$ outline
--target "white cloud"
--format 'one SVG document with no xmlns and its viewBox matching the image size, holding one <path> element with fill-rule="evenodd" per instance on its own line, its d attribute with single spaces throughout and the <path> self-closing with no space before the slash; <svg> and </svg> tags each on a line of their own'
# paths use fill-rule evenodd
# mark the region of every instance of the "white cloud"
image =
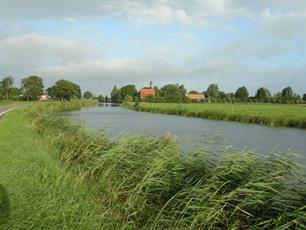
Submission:
<svg viewBox="0 0 306 230">
<path fill-rule="evenodd" d="M 201 0 L 187 1 L 140 0 L 130 1 L 68 1 L 40 1 L 30 0 L 26 1 L 0 0 L 0 17 L 8 21 L 18 23 L 13 33 L 11 27 L 7 27 L 10 37 L 6 34 L 0 34 L 0 70 L 4 73 L 12 74 L 17 73 L 21 75 L 30 74 L 39 74 L 49 80 L 64 78 L 81 82 L 93 82 L 92 88 L 109 90 L 114 83 L 120 85 L 131 82 L 138 84 L 143 84 L 150 80 L 166 83 L 173 82 L 181 82 L 200 90 L 207 87 L 206 85 L 216 80 L 228 85 L 233 85 L 259 82 L 276 84 L 287 81 L 292 77 L 297 79 L 296 85 L 301 85 L 301 79 L 306 70 L 302 68 L 288 68 L 279 63 L 279 67 L 273 66 L 269 67 L 271 58 L 287 52 L 299 52 L 300 46 L 305 44 L 294 44 L 293 36 L 305 36 L 305 4 L 301 4 L 302 1 L 254 1 L 228 0 L 206 1 Z M 174 24 L 180 26 L 178 31 L 169 30 L 168 41 L 150 40 L 137 45 L 142 54 L 137 57 L 108 53 L 104 49 L 85 43 L 92 38 L 94 44 L 98 44 L 98 26 L 87 20 L 85 24 L 80 23 L 82 18 L 94 18 L 110 16 L 119 18 L 141 26 L 153 25 L 167 25 Z M 237 38 L 229 42 L 218 42 L 218 36 L 213 48 L 201 48 L 200 42 L 206 43 L 204 38 L 201 42 L 190 26 L 197 26 L 197 30 L 202 29 L 206 26 L 221 30 L 229 31 L 233 34 L 238 33 L 236 24 L 230 24 L 230 18 L 237 16 L 242 16 L 254 22 L 256 30 L 242 38 Z M 78 27 L 78 36 L 63 39 L 63 34 L 54 34 L 50 36 L 29 32 L 29 28 L 23 28 L 24 24 L 17 17 L 32 19 L 50 18 L 75 23 Z M 128 46 L 130 41 L 125 41 L 124 35 L 122 40 L 103 40 L 107 45 L 123 47 Z M 260 64 L 255 67 L 251 67 L 245 63 L 255 58 Z M 272 76 L 281 76 L 277 80 Z M 96 32 L 94 36 L 89 32 Z"/>
<path fill-rule="evenodd" d="M 281 1 L 272 0 L 258 1 L 224 0 L 209 1 L 199 0 L 182 1 L 178 0 L 120 0 L 112 1 L 106 0 L 78 1 L 65 0 L 59 1 L 43 1 L 29 0 L 25 1 L 13 0 L 0 0 L 0 18 L 9 18 L 13 19 L 17 17 L 63 19 L 70 22 L 74 22 L 81 18 L 94 18 L 108 16 L 114 16 L 128 20 L 138 25 L 155 24 L 173 24 L 205 26 L 214 24 L 214 21 L 225 20 L 231 17 L 238 16 L 242 16 L 251 17 L 255 19 L 260 15 L 264 17 L 269 18 L 272 14 L 268 7 L 280 9 L 278 15 L 281 16 L 287 12 L 282 12 L 283 8 L 294 13 L 298 9 L 301 13 L 305 12 L 305 4 L 301 0 Z M 286 15 L 289 21 L 291 17 L 295 17 L 295 15 Z M 268 9 L 262 13 L 263 8 Z M 274 19 L 278 16 L 273 14 Z M 285 22 L 287 19 L 281 19 Z"/>
<path fill-rule="evenodd" d="M 108 59 L 90 60 L 86 60 L 78 62 L 72 62 L 61 65 L 46 66 L 37 68 L 36 71 L 43 75 L 60 77 L 58 76 L 64 76 L 67 78 L 81 80 L 85 79 L 89 81 L 92 80 L 101 80 L 126 81 L 124 80 L 138 82 L 146 81 L 153 77 L 155 79 L 161 79 L 167 77 L 171 78 L 176 77 L 182 76 L 184 72 L 183 68 L 180 68 L 161 61 L 162 62 L 153 62 L 144 58 L 135 59 L 129 58 L 131 59 Z"/>
<path fill-rule="evenodd" d="M 272 12 L 268 8 L 264 9 L 261 13 L 262 18 L 262 22 L 265 33 L 275 36 L 284 36 L 286 37 L 298 34 L 304 34 L 305 37 L 305 31 L 306 11 L 306 7 L 302 8 L 294 10 L 295 11 L 279 12 Z"/>
<path fill-rule="evenodd" d="M 90 46 L 85 44 L 80 41 L 76 40 L 67 39 L 50 37 L 32 33 L 30 34 L 25 34 L 17 36 L 9 37 L 3 37 L 0 41 L 3 51 L 0 57 L 0 67 L 5 68 L 28 68 L 32 66 L 36 67 L 36 66 L 53 64 L 56 63 L 65 63 L 73 61 L 77 61 L 82 60 L 90 57 L 94 58 L 102 51 L 98 49 L 100 48 Z"/>
</svg>

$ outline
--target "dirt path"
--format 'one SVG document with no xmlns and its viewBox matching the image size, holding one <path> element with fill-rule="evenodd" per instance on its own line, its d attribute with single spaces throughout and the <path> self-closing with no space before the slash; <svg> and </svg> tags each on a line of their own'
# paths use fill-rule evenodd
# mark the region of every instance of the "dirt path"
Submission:
<svg viewBox="0 0 306 230">
<path fill-rule="evenodd" d="M 0 118 L 6 113 L 21 106 L 22 105 L 8 105 L 0 107 Z"/>
</svg>

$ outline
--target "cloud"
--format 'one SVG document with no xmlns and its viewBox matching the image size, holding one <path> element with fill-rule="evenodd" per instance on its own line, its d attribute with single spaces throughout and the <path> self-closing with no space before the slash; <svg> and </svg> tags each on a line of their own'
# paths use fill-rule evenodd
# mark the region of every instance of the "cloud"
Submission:
<svg viewBox="0 0 306 230">
<path fill-rule="evenodd" d="M 97 93 L 103 89 L 105 93 L 115 84 L 121 85 L 132 82 L 141 86 L 150 80 L 163 84 L 172 82 L 180 82 L 199 90 L 205 89 L 209 83 L 217 81 L 222 85 L 228 86 L 228 91 L 233 85 L 244 84 L 248 85 L 269 84 L 279 85 L 283 82 L 292 82 L 301 89 L 305 72 L 305 60 L 299 59 L 296 65 L 288 66 L 292 56 L 301 56 L 302 47 L 306 43 L 296 42 L 296 38 L 305 38 L 305 5 L 298 1 L 252 1 L 230 0 L 207 1 L 199 0 L 188 1 L 160 0 L 148 1 L 144 0 L 126 1 L 121 0 L 113 1 L 43 1 L 29 0 L 25 1 L 4 0 L 0 2 L 0 15 L 1 23 L 15 23 L 15 26 L 6 26 L 7 34 L 0 33 L 0 73 L 18 75 L 23 77 L 27 74 L 38 74 L 51 82 L 63 78 L 73 80 L 93 88 Z M 124 33 L 114 33 L 107 27 L 119 25 L 118 20 L 90 20 L 105 17 L 116 18 L 127 22 L 124 29 L 133 28 L 137 37 Z M 31 28 L 37 20 L 40 27 L 50 22 L 53 28 Z M 251 30 L 243 23 L 245 19 L 250 22 Z M 112 37 L 103 35 L 109 31 L 116 35 Z M 231 34 L 228 40 L 218 38 Z M 158 33 L 160 29 L 167 32 L 162 36 Z M 281 54 L 287 58 L 277 59 Z M 257 65 L 250 65 L 254 59 Z M 53 20 L 38 20 L 47 18 Z M 120 27 L 113 30 L 120 31 Z M 210 43 L 212 37 L 216 39 Z M 67 32 L 70 37 L 64 36 Z"/>
<path fill-rule="evenodd" d="M 29 34 L 23 34 L 18 36 L 6 37 L 0 38 L 0 43 L 3 50 L 0 56 L 0 67 L 7 69 L 37 67 L 37 66 L 71 62 L 72 61 L 79 61 L 89 57 L 94 58 L 102 51 L 99 48 L 90 46 L 83 43 L 81 41 L 68 39 L 50 37 L 37 34 L 31 33 Z"/>
<path fill-rule="evenodd" d="M 259 16 L 269 19 L 270 24 L 269 28 L 273 28 L 275 25 L 279 28 L 279 24 L 272 21 L 278 21 L 277 17 L 280 16 L 282 21 L 286 24 L 287 18 L 289 21 L 296 16 L 294 12 L 298 9 L 301 14 L 305 11 L 305 6 L 302 1 L 296 0 L 279 2 L 274 0 L 258 1 L 224 0 L 211 1 L 195 0 L 186 1 L 174 0 L 156 0 L 152 1 L 140 0 L 122 0 L 110 1 L 106 0 L 78 1 L 69 0 L 55 1 L 43 1 L 29 0 L 25 1 L 13 0 L 2 0 L 0 3 L 0 18 L 13 19 L 17 17 L 63 19 L 70 22 L 75 22 L 79 19 L 86 18 L 95 18 L 109 16 L 117 17 L 129 21 L 138 25 L 163 24 L 178 24 L 188 26 L 192 25 L 199 26 L 211 26 L 217 21 L 221 20 L 225 21 L 229 18 L 239 16 L 250 17 L 255 19 Z M 283 16 L 282 9 L 287 8 L 294 13 Z M 270 8 L 280 9 L 278 14 L 271 13 Z M 262 8 L 266 8 L 263 13 Z M 296 15 L 300 18 L 302 16 Z M 289 26 L 294 24 L 287 24 Z"/>
<path fill-rule="evenodd" d="M 45 76 L 57 76 L 55 77 L 65 76 L 66 78 L 89 81 L 94 80 L 108 80 L 120 82 L 129 81 L 136 82 L 140 82 L 147 81 L 153 78 L 157 80 L 160 80 L 166 77 L 169 78 L 174 78 L 184 75 L 184 68 L 180 68 L 164 62 L 153 62 L 150 60 L 144 58 L 140 58 L 136 59 L 128 58 L 130 59 L 109 59 L 91 60 L 87 60 L 79 62 L 72 62 L 61 65 L 46 66 L 37 68 L 36 71 L 40 73 Z"/>
<path fill-rule="evenodd" d="M 264 31 L 267 34 L 275 36 L 286 36 L 284 37 L 292 36 L 298 34 L 302 34 L 306 37 L 305 30 L 306 10 L 305 6 L 302 8 L 285 12 L 272 12 L 268 8 L 264 9 L 261 13 L 262 18 L 262 23 Z"/>
<path fill-rule="evenodd" d="M 81 1 L 61 0 L 63 1 L 41 1 L 29 0 L 25 1 L 11 0 L 2 0 L 0 3 L 0 17 L 5 18 L 27 17 L 30 18 L 65 18 L 71 21 L 80 18 L 89 18 L 109 16 L 116 16 L 140 25 L 149 24 L 169 24 L 174 23 L 184 25 L 208 25 L 210 17 L 228 17 L 240 15 L 246 15 L 248 11 L 247 6 L 240 3 L 241 1 L 228 0 L 208 1 L 197 0 L 187 1 L 176 1 L 156 0 L 152 1 L 140 0 L 132 0 L 102 1 L 94 0 L 85 2 Z"/>
</svg>

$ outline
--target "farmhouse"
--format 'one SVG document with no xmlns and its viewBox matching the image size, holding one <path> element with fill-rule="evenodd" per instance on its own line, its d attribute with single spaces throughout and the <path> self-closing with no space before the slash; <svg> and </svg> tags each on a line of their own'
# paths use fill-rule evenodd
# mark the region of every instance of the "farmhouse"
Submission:
<svg viewBox="0 0 306 230">
<path fill-rule="evenodd" d="M 45 92 L 39 96 L 38 97 L 39 101 L 44 101 L 49 99 L 49 96 L 47 92 Z"/>
<path fill-rule="evenodd" d="M 200 101 L 205 99 L 205 95 L 203 94 L 185 94 L 185 98 L 186 97 L 191 100 L 193 100 Z"/>
<path fill-rule="evenodd" d="M 144 99 L 149 96 L 155 96 L 155 91 L 152 87 L 152 80 L 150 83 L 150 87 L 148 88 L 144 88 L 140 89 L 140 98 L 143 99 Z"/>
</svg>

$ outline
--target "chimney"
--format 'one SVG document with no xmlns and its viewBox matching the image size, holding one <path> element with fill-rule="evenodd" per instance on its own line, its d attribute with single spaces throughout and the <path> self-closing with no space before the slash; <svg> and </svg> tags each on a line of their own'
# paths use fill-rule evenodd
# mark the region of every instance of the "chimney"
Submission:
<svg viewBox="0 0 306 230">
<path fill-rule="evenodd" d="M 150 81 L 150 87 L 152 90 L 153 83 L 154 82 Z"/>
</svg>

